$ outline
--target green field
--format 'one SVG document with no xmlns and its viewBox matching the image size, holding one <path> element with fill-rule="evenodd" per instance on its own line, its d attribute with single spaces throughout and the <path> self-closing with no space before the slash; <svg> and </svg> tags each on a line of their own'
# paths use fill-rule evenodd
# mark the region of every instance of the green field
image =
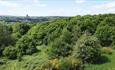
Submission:
<svg viewBox="0 0 115 70">
<path fill-rule="evenodd" d="M 92 64 L 86 65 L 85 70 L 115 70 L 115 51 L 112 51 L 114 52 L 110 55 L 106 54 L 105 57 L 106 55 L 109 61 L 102 64 Z"/>
</svg>

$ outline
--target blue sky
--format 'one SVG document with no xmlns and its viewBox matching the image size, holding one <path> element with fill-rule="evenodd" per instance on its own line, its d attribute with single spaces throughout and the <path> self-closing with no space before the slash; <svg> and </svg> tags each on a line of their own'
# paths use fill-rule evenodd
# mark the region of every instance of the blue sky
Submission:
<svg viewBox="0 0 115 70">
<path fill-rule="evenodd" d="M 101 13 L 99 14 L 106 13 L 115 13 L 115 0 L 0 0 L 0 15 L 6 15 L 21 16 L 26 16 L 24 15 L 29 14 L 31 16 L 73 16 L 78 15 L 93 14 L 97 14 Z"/>
</svg>

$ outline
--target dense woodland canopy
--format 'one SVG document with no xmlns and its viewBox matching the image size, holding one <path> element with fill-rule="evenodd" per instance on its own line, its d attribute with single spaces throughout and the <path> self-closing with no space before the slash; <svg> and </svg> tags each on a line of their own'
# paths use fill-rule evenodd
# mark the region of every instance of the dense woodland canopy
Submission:
<svg viewBox="0 0 115 70">
<path fill-rule="evenodd" d="M 102 58 L 103 54 L 107 53 L 111 54 L 112 52 L 110 51 L 115 49 L 115 14 L 100 14 L 98 15 L 89 15 L 81 16 L 57 18 L 58 19 L 48 21 L 46 22 L 35 22 L 30 23 L 26 22 L 17 22 L 9 24 L 7 21 L 0 21 L 0 66 L 2 69 L 2 66 L 7 65 L 8 61 L 16 61 L 17 59 L 17 63 L 21 63 L 27 65 L 25 66 L 24 66 L 22 70 L 82 70 L 85 68 L 85 64 L 89 64 L 89 63 L 93 64 L 97 63 L 101 63 Z M 39 57 L 38 59 L 36 58 L 35 60 L 33 57 L 33 63 L 26 62 L 24 58 L 27 56 L 34 56 L 32 55 Z M 22 69 L 16 68 L 14 70 L 20 70 Z M 34 65 L 29 65 L 32 64 Z M 30 67 L 32 68 L 27 68 Z M 10 70 L 12 69 L 7 69 Z"/>
</svg>

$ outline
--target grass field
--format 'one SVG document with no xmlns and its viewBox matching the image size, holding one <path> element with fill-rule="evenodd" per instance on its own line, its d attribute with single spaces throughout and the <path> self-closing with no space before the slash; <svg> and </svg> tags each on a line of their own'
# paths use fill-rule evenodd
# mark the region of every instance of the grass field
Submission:
<svg viewBox="0 0 115 70">
<path fill-rule="evenodd" d="M 85 70 L 115 70 L 115 51 L 112 51 L 114 52 L 110 55 L 106 54 L 105 57 L 106 55 L 109 61 L 101 64 L 90 64 L 86 65 Z"/>
</svg>

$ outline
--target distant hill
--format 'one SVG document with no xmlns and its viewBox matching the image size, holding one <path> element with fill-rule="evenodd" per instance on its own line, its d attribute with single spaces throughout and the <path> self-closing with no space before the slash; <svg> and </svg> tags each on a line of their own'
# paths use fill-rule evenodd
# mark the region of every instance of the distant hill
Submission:
<svg viewBox="0 0 115 70">
<path fill-rule="evenodd" d="M 33 16 L 0 16 L 0 21 L 11 22 L 42 22 L 51 20 L 61 18 L 65 18 L 62 16 L 45 16 L 41 17 Z"/>
</svg>

